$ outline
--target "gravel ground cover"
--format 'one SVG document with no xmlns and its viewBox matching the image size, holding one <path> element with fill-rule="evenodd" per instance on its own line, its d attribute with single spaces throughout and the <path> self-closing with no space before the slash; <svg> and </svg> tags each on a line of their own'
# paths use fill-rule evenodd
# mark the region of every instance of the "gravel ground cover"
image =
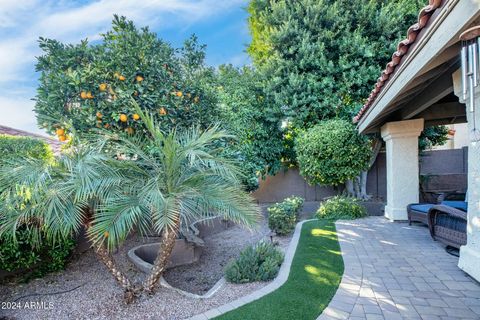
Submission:
<svg viewBox="0 0 480 320">
<path fill-rule="evenodd" d="M 9 284 L 0 286 L 0 300 L 3 304 L 10 303 L 8 310 L 0 308 L 0 319 L 82 319 L 183 319 L 229 302 L 263 287 L 268 283 L 253 283 L 240 285 L 227 283 L 210 299 L 193 299 L 166 288 L 160 288 L 155 295 L 142 297 L 136 303 L 126 306 L 122 300 L 122 291 L 103 265 L 98 261 L 92 252 L 89 250 L 75 258 L 64 272 L 49 275 L 41 279 L 34 280 L 26 284 Z M 200 261 L 192 265 L 175 268 L 169 271 L 166 277 L 170 284 L 187 291 L 201 294 L 207 291 L 223 276 L 223 269 L 228 260 L 236 256 L 245 245 L 256 242 L 268 233 L 266 222 L 262 221 L 260 228 L 253 232 L 235 226 L 225 231 L 206 238 L 207 247 Z M 126 251 L 146 241 L 132 236 L 123 248 L 114 254 L 118 263 L 129 275 L 133 279 L 140 281 L 145 275 L 134 267 L 126 257 Z M 273 239 L 279 242 L 280 246 L 285 249 L 292 237 Z M 32 308 L 25 308 L 25 303 L 38 303 Z M 21 307 L 16 309 L 11 307 Z"/>
</svg>

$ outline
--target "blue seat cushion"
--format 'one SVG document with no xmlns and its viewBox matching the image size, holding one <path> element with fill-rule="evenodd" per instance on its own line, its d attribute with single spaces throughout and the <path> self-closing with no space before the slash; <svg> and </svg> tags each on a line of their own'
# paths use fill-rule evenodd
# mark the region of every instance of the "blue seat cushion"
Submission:
<svg viewBox="0 0 480 320">
<path fill-rule="evenodd" d="M 440 204 L 447 206 L 448 206 L 467 212 L 468 202 L 462 201 L 444 201 Z M 435 204 L 416 204 L 418 205 L 413 205 L 412 204 L 411 209 L 426 214 L 429 210 Z"/>
<path fill-rule="evenodd" d="M 452 207 L 463 211 L 467 212 L 468 202 L 462 201 L 444 201 L 440 204 Z"/>
<path fill-rule="evenodd" d="M 433 205 L 434 204 L 416 204 L 418 205 L 413 205 L 412 204 L 411 209 L 419 212 L 424 213 L 426 214 L 428 211 Z"/>
</svg>

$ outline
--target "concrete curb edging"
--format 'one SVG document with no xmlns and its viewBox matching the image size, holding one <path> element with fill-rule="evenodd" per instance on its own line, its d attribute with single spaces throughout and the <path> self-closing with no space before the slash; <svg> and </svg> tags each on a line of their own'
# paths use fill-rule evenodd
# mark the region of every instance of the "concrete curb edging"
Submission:
<svg viewBox="0 0 480 320">
<path fill-rule="evenodd" d="M 199 295 L 182 290 L 171 285 L 165 280 L 163 276 L 162 276 L 160 280 L 160 282 L 161 286 L 175 291 L 181 294 L 190 298 L 197 299 L 207 299 L 213 296 L 217 291 L 221 289 L 226 282 L 226 279 L 223 277 L 215 283 L 215 285 L 206 293 L 202 295 Z"/>
<path fill-rule="evenodd" d="M 310 219 L 297 223 L 292 239 L 285 254 L 284 261 L 281 266 L 277 277 L 270 283 L 264 287 L 247 295 L 224 305 L 209 310 L 203 313 L 194 316 L 187 319 L 192 320 L 205 320 L 214 318 L 249 303 L 259 299 L 268 294 L 274 291 L 284 284 L 288 278 L 293 259 L 300 237 L 302 227 L 304 223 L 317 220 L 315 219 Z"/>
</svg>

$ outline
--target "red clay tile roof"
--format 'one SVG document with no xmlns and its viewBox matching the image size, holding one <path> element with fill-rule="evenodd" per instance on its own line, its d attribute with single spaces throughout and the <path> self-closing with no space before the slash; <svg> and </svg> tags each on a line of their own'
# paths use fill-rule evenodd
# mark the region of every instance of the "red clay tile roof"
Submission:
<svg viewBox="0 0 480 320">
<path fill-rule="evenodd" d="M 56 140 L 49 137 L 44 136 L 37 134 L 32 133 L 22 130 L 16 129 L 9 127 L 0 125 L 0 134 L 2 134 L 14 136 L 22 136 L 35 138 L 43 140 L 50 145 L 55 153 L 59 153 L 62 145 L 63 145 L 62 142 Z"/>
<path fill-rule="evenodd" d="M 409 49 L 418 38 L 418 35 L 422 29 L 426 26 L 431 16 L 442 4 L 443 0 L 429 0 L 429 4 L 421 9 L 418 17 L 418 21 L 407 30 L 407 38 L 398 43 L 397 50 L 393 53 L 391 61 L 387 65 L 384 71 L 383 70 L 380 77 L 379 77 L 375 86 L 368 98 L 366 102 L 355 117 L 353 118 L 353 122 L 357 123 L 374 102 L 384 85 L 393 73 L 403 57 L 407 54 Z"/>
</svg>

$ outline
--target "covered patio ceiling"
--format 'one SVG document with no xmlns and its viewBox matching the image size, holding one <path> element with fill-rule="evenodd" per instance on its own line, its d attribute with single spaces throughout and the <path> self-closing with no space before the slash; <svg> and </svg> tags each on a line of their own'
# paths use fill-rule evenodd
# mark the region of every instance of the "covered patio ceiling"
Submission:
<svg viewBox="0 0 480 320">
<path fill-rule="evenodd" d="M 424 8 L 421 12 L 417 23 L 409 29 L 407 38 L 399 44 L 397 52 L 393 55 L 392 60 L 380 77 L 369 99 L 355 119 L 360 133 L 370 133 L 379 132 L 382 125 L 389 122 L 424 118 L 426 126 L 460 123 L 466 122 L 466 109 L 454 93 L 452 74 L 461 67 L 459 34 L 465 29 L 480 22 L 480 10 L 472 11 L 472 4 L 479 5 L 476 0 L 448 1 L 430 1 L 430 5 Z M 391 66 L 395 59 L 400 60 L 396 66 Z"/>
<path fill-rule="evenodd" d="M 385 216 L 391 220 L 405 220 L 408 216 L 405 208 L 410 204 L 418 202 L 419 171 L 418 166 L 418 138 L 425 126 L 464 122 L 468 122 L 468 198 L 466 224 L 466 243 L 460 247 L 459 267 L 480 282 L 480 198 L 480 118 L 480 86 L 477 80 L 480 75 L 479 53 L 480 35 L 480 0 L 430 0 L 428 5 L 420 11 L 418 22 L 408 30 L 407 38 L 401 42 L 364 105 L 354 119 L 360 132 L 367 133 L 380 132 L 386 146 L 387 182 L 387 204 L 385 208 Z M 449 214 L 450 218 L 459 218 L 459 214 Z M 459 39 L 462 33 L 463 44 Z M 430 228 L 434 222 L 429 220 Z"/>
</svg>

